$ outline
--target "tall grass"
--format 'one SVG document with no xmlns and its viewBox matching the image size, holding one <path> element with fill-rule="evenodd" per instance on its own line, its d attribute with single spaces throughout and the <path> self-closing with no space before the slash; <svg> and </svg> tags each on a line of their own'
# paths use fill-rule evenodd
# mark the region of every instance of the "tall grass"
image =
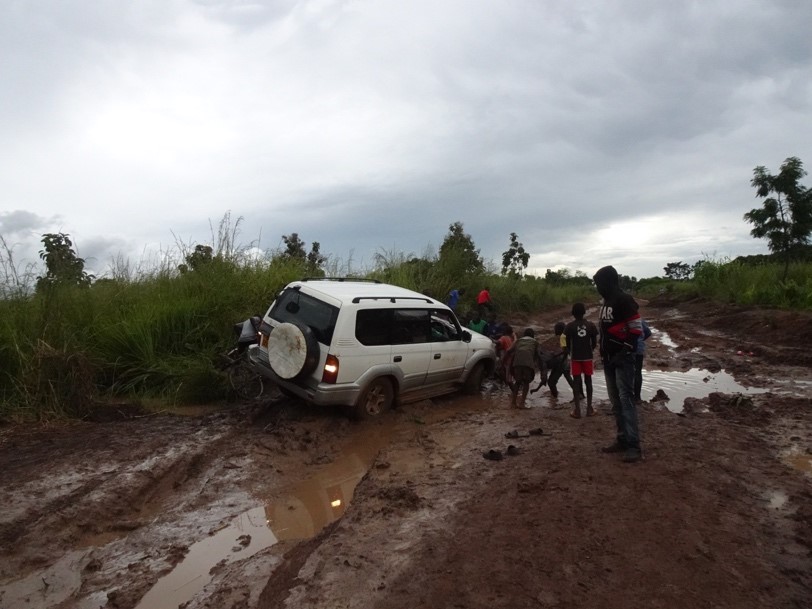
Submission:
<svg viewBox="0 0 812 609">
<path fill-rule="evenodd" d="M 745 305 L 759 305 L 798 309 L 812 309 L 812 263 L 806 262 L 791 263 L 788 267 L 786 279 L 782 280 L 784 269 L 784 263 L 773 263 L 749 264 L 740 262 L 706 261 L 697 269 L 693 282 L 699 295 L 720 301 Z"/>
<path fill-rule="evenodd" d="M 36 293 L 21 288 L 17 278 L 0 300 L 0 419 L 40 419 L 87 416 L 94 405 L 114 397 L 141 398 L 157 397 L 165 403 L 214 401 L 226 396 L 225 379 L 214 363 L 233 343 L 232 324 L 264 311 L 286 283 L 313 273 L 304 262 L 275 254 L 259 258 L 233 246 L 234 233 L 221 227 L 217 237 L 226 245 L 212 249 L 217 254 L 207 263 L 181 273 L 176 262 L 163 261 L 152 270 L 135 272 L 119 260 L 111 277 L 99 280 L 89 287 L 56 286 Z M 374 268 L 356 275 L 400 285 L 445 301 L 451 289 L 466 290 L 457 311 L 464 320 L 474 312 L 477 293 L 488 286 L 500 317 L 581 301 L 588 303 L 598 299 L 593 287 L 577 282 L 557 284 L 535 277 L 505 277 L 489 269 L 476 272 L 461 272 L 459 261 L 426 253 L 420 258 L 397 252 L 383 252 L 377 255 Z M 728 302 L 812 309 L 812 264 L 792 264 L 786 281 L 779 281 L 783 268 L 775 264 L 749 265 L 709 261 L 701 265 L 693 282 L 679 282 L 679 288 Z M 340 265 L 334 259 L 324 266 L 333 275 L 341 273 Z"/>
</svg>

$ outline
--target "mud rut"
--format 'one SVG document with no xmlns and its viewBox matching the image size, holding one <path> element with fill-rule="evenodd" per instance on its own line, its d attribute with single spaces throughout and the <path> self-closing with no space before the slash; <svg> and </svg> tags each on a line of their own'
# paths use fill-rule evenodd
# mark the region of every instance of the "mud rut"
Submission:
<svg viewBox="0 0 812 609">
<path fill-rule="evenodd" d="M 86 423 L 30 429 L 0 428 L 0 487 L 5 508 L 0 523 L 0 607 L 119 608 L 203 607 L 630 606 L 616 594 L 620 586 L 652 599 L 648 606 L 801 607 L 811 598 L 812 496 L 808 456 L 812 442 L 809 357 L 788 337 L 778 341 L 775 323 L 747 311 L 727 326 L 722 316 L 697 329 L 697 312 L 685 306 L 650 307 L 644 314 L 679 347 L 652 341 L 647 359 L 650 368 L 673 372 L 693 368 L 731 372 L 739 383 L 775 393 L 688 399 L 684 418 L 655 403 L 643 407 L 647 461 L 629 472 L 594 452 L 611 434 L 611 420 L 603 415 L 575 423 L 545 391 L 536 395 L 529 410 L 508 409 L 504 390 L 493 386 L 477 399 L 455 397 L 409 405 L 385 419 L 360 426 L 337 414 L 286 403 L 234 405 L 204 417 L 145 416 L 106 423 Z M 230 530 L 236 519 L 260 506 L 269 522 L 279 517 L 303 529 L 257 550 L 258 537 Z M 225 546 L 212 550 L 218 562 L 194 579 L 196 591 L 190 594 L 187 582 L 172 582 L 172 573 L 201 543 L 226 535 Z M 637 536 L 630 574 L 617 566 L 628 559 L 616 548 L 625 522 L 610 513 L 625 489 L 643 521 L 626 523 Z M 482 450 L 505 447 L 511 441 L 521 453 L 496 464 L 483 461 Z M 505 440 L 504 431 L 541 426 L 549 433 L 542 439 Z M 544 336 L 565 311 L 555 311 L 538 318 L 513 322 L 540 327 Z M 324 496 L 340 506 L 320 507 L 303 481 L 320 478 Z M 181 593 L 144 597 L 161 580 Z M 786 326 L 810 321 L 785 314 Z"/>
</svg>

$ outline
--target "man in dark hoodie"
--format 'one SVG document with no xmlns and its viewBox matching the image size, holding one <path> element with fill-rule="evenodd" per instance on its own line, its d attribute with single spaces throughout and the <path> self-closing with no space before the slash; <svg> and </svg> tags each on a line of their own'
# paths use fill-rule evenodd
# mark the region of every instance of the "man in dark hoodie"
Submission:
<svg viewBox="0 0 812 609">
<path fill-rule="evenodd" d="M 600 336 L 599 347 L 604 369 L 606 385 L 616 422 L 617 431 L 616 440 L 613 444 L 604 448 L 604 452 L 612 453 L 623 452 L 623 460 L 630 463 L 639 461 L 642 457 L 638 421 L 638 415 L 634 398 L 635 355 L 638 341 L 642 334 L 642 322 L 638 310 L 638 305 L 632 296 L 621 290 L 617 270 L 611 266 L 605 266 L 597 271 L 593 278 L 594 283 L 603 300 L 600 312 Z"/>
</svg>

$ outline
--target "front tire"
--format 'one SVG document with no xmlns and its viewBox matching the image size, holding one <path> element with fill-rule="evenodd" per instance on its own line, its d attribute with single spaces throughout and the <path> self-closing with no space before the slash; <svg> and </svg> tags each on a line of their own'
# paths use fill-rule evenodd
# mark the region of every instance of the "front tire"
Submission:
<svg viewBox="0 0 812 609">
<path fill-rule="evenodd" d="M 466 380 L 463 389 L 464 393 L 469 394 L 475 394 L 479 392 L 485 375 L 485 366 L 481 361 L 473 369 Z"/>
<path fill-rule="evenodd" d="M 355 418 L 360 419 L 365 419 L 377 417 L 390 410 L 394 401 L 394 389 L 391 381 L 385 378 L 379 378 L 371 382 L 359 399 L 355 407 L 354 412 Z"/>
</svg>

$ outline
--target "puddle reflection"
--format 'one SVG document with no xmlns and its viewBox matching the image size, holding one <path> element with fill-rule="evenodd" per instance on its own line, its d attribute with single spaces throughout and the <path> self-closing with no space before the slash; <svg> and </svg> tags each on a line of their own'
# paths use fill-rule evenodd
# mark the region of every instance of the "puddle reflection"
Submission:
<svg viewBox="0 0 812 609">
<path fill-rule="evenodd" d="M 315 536 L 327 525 L 339 519 L 345 512 L 357 485 L 369 469 L 379 450 L 388 443 L 392 433 L 391 428 L 383 428 L 376 433 L 359 434 L 344 450 L 339 458 L 323 468 L 311 478 L 295 484 L 283 498 L 249 510 L 238 516 L 226 527 L 210 537 L 192 545 L 186 557 L 168 574 L 158 581 L 142 599 L 135 609 L 173 609 L 195 597 L 212 579 L 211 571 L 219 562 L 229 563 L 248 558 L 280 541 L 305 539 Z"/>
</svg>

